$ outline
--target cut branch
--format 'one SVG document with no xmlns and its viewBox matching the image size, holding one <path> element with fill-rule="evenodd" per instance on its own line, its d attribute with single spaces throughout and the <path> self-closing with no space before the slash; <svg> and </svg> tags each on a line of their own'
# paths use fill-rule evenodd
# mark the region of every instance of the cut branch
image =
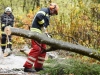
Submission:
<svg viewBox="0 0 100 75">
<path fill-rule="evenodd" d="M 6 32 L 8 35 L 8 32 L 11 32 L 12 36 L 13 35 L 24 37 L 31 39 L 33 39 L 39 42 L 40 43 L 44 43 L 50 46 L 51 46 L 51 50 L 49 49 L 46 51 L 50 50 L 48 51 L 52 51 L 54 48 L 54 51 L 60 49 L 67 51 L 75 52 L 76 53 L 90 57 L 96 59 L 100 61 L 100 53 L 95 50 L 90 49 L 83 46 L 74 44 L 68 42 L 60 41 L 62 40 L 57 40 L 52 38 L 48 38 L 45 34 L 41 34 L 36 32 L 32 32 L 27 30 L 16 28 L 10 27 L 6 27 L 5 33 Z"/>
</svg>

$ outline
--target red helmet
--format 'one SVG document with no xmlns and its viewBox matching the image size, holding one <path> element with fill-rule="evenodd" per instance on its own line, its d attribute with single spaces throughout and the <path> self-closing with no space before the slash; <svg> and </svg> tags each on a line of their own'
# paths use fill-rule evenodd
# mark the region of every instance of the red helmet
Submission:
<svg viewBox="0 0 100 75">
<path fill-rule="evenodd" d="M 50 6 L 49 7 L 51 10 L 54 9 L 56 13 L 56 16 L 58 14 L 59 6 L 55 3 L 50 3 Z"/>
</svg>

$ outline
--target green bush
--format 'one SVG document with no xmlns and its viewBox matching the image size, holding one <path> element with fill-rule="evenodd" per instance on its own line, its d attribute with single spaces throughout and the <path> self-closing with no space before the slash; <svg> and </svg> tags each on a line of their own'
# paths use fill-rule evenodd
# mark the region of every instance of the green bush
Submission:
<svg viewBox="0 0 100 75">
<path fill-rule="evenodd" d="M 48 65 L 44 65 L 45 70 L 40 72 L 41 75 L 48 73 L 50 75 L 67 75 L 71 74 L 76 75 L 100 75 L 100 65 L 98 64 L 93 64 L 86 62 L 82 62 L 81 60 L 69 59 L 65 59 L 61 60 L 57 59 L 50 59 L 46 61 L 46 64 L 48 64 Z"/>
</svg>

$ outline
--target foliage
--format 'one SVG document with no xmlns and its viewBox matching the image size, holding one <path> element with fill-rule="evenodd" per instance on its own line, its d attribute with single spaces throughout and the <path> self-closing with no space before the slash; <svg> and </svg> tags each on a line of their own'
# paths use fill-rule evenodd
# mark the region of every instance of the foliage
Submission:
<svg viewBox="0 0 100 75">
<path fill-rule="evenodd" d="M 70 58 L 72 59 L 50 59 L 46 61 L 46 64 L 49 64 L 44 66 L 45 70 L 40 72 L 41 75 L 44 74 L 48 73 L 50 75 L 100 75 L 100 64 L 95 64 L 97 63 L 91 64 L 93 63 L 81 62 L 83 61 L 76 59 L 78 60 L 74 59 Z"/>
<path fill-rule="evenodd" d="M 76 43 L 76 42 L 82 45 L 90 48 L 94 48 L 99 50 L 100 46 L 99 47 L 100 42 L 100 38 L 99 40 L 100 34 L 100 25 L 99 27 L 100 21 L 99 23 L 100 17 L 100 4 L 95 0 L 62 0 L 47 0 L 49 1 L 44 0 L 40 0 L 40 7 L 36 6 L 34 6 L 34 2 L 36 5 L 35 0 L 7 0 L 6 4 L 5 1 L 6 0 L 1 0 L 0 4 L 3 5 L 0 8 L 2 9 L 1 12 L 1 13 L 3 12 L 5 7 L 10 6 L 12 7 L 15 18 L 15 27 L 21 27 L 19 28 L 29 29 L 29 28 L 31 25 L 32 20 L 37 11 L 42 7 L 48 6 L 49 2 L 54 2 L 58 3 L 59 7 L 60 7 L 59 11 L 59 15 L 54 17 L 51 17 L 50 21 L 50 25 L 48 29 L 50 33 L 51 33 L 54 38 L 61 40 L 62 40 L 77 44 Z M 34 11 L 33 8 L 33 6 L 34 7 Z"/>
<path fill-rule="evenodd" d="M 57 36 L 53 35 L 57 38 L 58 37 L 58 39 L 62 39 L 66 41 L 68 41 L 72 43 L 73 43 L 73 40 L 70 38 L 68 37 L 72 37 L 77 40 L 75 41 L 82 45 L 88 47 L 92 48 L 99 49 L 100 38 L 99 40 L 100 33 L 99 26 L 100 28 L 99 23 L 99 13 L 100 15 L 99 11 L 100 7 L 99 9 L 99 4 L 97 3 L 93 3 L 93 1 L 89 0 L 66 0 L 66 2 L 64 1 L 58 0 L 61 1 L 62 4 L 59 4 L 60 8 L 59 15 L 58 17 L 54 17 L 54 19 L 52 16 L 53 21 L 51 21 L 51 25 L 54 25 L 50 27 L 51 31 L 54 32 L 58 33 L 59 34 L 64 34 L 64 36 L 60 35 L 59 37 Z"/>
<path fill-rule="evenodd" d="M 1 8 L 0 14 L 2 14 L 3 13 L 5 8 L 8 6 L 12 7 L 13 13 L 15 17 L 15 20 L 14 27 L 22 28 L 28 30 L 31 25 L 33 18 L 36 13 L 41 7 L 45 7 L 48 6 L 49 2 L 56 2 L 59 6 L 60 7 L 58 16 L 51 17 L 50 21 L 50 25 L 48 28 L 49 33 L 52 34 L 53 38 L 70 42 L 76 44 L 80 44 L 87 47 L 96 49 L 99 53 L 100 51 L 100 4 L 96 1 L 100 1 L 100 0 L 1 0 L 0 3 L 0 10 Z M 100 75 L 100 65 L 96 61 L 92 59 L 87 59 L 89 58 L 79 55 L 75 55 L 76 58 L 72 59 L 72 58 L 60 61 L 59 59 L 49 59 L 46 63 L 45 65 L 46 71 L 41 71 L 40 74 L 49 73 L 49 75 L 62 75 L 66 74 L 71 75 Z M 21 37 L 15 36 L 13 36 L 13 46 L 21 46 L 26 43 L 28 42 L 26 41 L 30 42 L 30 40 Z M 36 2 L 39 1 L 40 1 L 40 5 L 38 6 Z M 80 57 L 80 60 L 74 60 L 78 57 Z"/>
</svg>

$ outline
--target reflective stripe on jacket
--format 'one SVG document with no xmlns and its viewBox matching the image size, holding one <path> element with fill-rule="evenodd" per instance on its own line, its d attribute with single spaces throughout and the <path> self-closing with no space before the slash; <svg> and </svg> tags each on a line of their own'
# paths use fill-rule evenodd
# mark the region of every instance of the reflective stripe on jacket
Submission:
<svg viewBox="0 0 100 75">
<path fill-rule="evenodd" d="M 50 9 L 48 8 L 43 8 L 39 11 L 38 11 L 34 18 L 32 22 L 32 28 L 36 28 L 41 30 L 41 29 L 43 26 L 46 27 L 49 25 L 49 21 L 50 15 L 49 17 L 50 13 Z"/>
</svg>

